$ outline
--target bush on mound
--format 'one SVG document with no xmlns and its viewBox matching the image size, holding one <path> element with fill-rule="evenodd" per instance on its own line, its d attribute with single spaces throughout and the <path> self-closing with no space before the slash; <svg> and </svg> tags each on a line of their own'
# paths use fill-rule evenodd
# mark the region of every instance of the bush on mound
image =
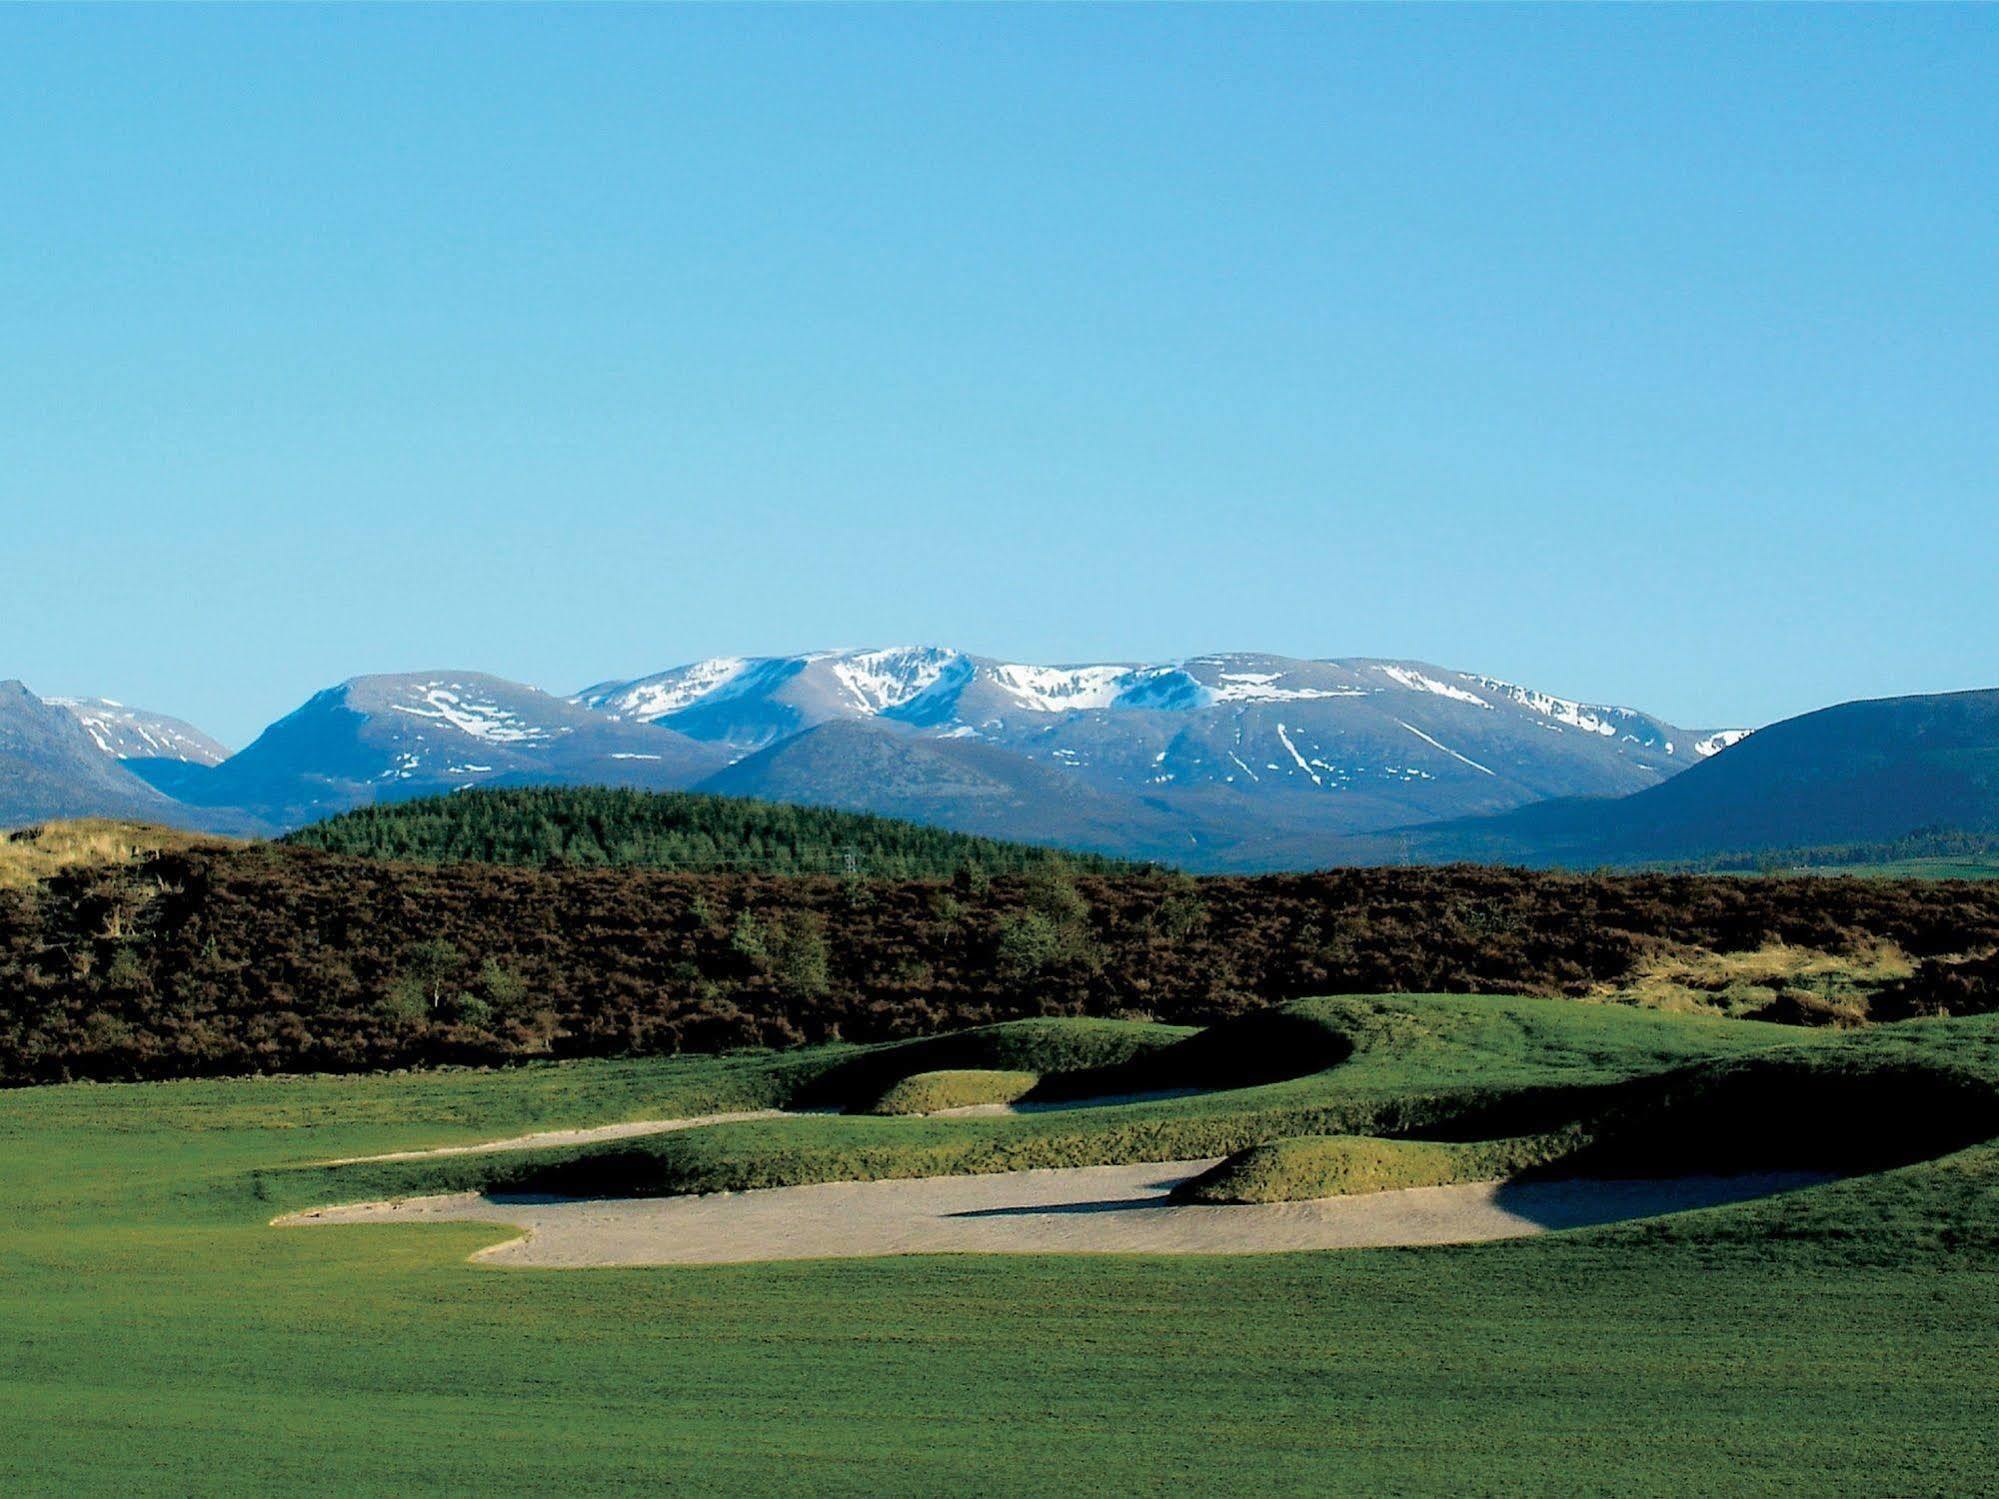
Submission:
<svg viewBox="0 0 1999 1499">
<path fill-rule="evenodd" d="M 1466 1143 L 1453 1143 L 1340 1135 L 1291 1137 L 1243 1150 L 1177 1188 L 1173 1196 L 1184 1202 L 1227 1204 L 1295 1201 L 1503 1178 L 1554 1158 L 1572 1143 L 1562 1134 Z"/>
<path fill-rule="evenodd" d="M 1040 1079 L 1035 1072 L 963 1069 L 926 1072 L 907 1077 L 890 1087 L 868 1110 L 877 1115 L 929 1115 L 944 1109 L 1014 1102 L 1029 1093 Z"/>
<path fill-rule="evenodd" d="M 999 1023 L 866 1049 L 818 1070 L 802 1081 L 791 1107 L 830 1107 L 851 1111 L 870 1110 L 876 1101 L 904 1080 L 920 1074 L 963 1071 L 1035 1074 L 1047 1084 L 1064 1077 L 1118 1076 L 1117 1069 L 1138 1058 L 1168 1050 L 1191 1034 L 1190 1029 L 1123 1020 L 1040 1017 Z M 1080 1093 L 1133 1091 L 1125 1088 L 1085 1088 Z"/>
</svg>

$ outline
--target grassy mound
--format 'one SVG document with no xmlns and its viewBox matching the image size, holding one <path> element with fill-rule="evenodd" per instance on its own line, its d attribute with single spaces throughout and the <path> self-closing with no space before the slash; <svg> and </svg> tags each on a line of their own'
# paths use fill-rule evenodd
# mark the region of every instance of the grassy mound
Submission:
<svg viewBox="0 0 1999 1499">
<path fill-rule="evenodd" d="M 986 1027 L 916 1042 L 749 1058 L 722 1069 L 690 1113 L 760 1104 L 864 1111 L 898 1082 L 921 1072 L 963 1070 L 1038 1072 L 1043 1080 L 1030 1097 L 1155 1091 L 1187 1078 L 1212 1083 L 1215 1090 L 1151 1102 L 993 1118 L 880 1118 L 857 1113 L 753 1122 L 580 1147 L 309 1171 L 282 1184 L 282 1198 L 297 1205 L 460 1190 L 545 1191 L 571 1195 L 644 1196 L 857 1180 L 1225 1156 L 1287 1137 L 1321 1135 L 1423 1136 L 1443 1140 L 1496 1140 L 1560 1130 L 1627 1101 L 1630 1086 L 1692 1064 L 1792 1044 L 1811 1049 L 1845 1039 L 1845 1033 L 1801 1033 L 1786 1027 L 1550 1000 L 1400 996 L 1306 1000 L 1197 1032 L 1125 1022 L 1041 1020 Z M 660 1117 L 660 1107 L 643 1105 L 628 1117 Z"/>
<path fill-rule="evenodd" d="M 1940 1051 L 1905 1059 L 1888 1050 L 1858 1045 L 1791 1050 L 1695 1067 L 1620 1089 L 1613 1106 L 1586 1126 L 1587 1138 L 1559 1164 L 1562 1172 L 1581 1175 L 1643 1176 L 1785 1168 L 1872 1172 L 1929 1159 L 1999 1136 L 1999 1088 Z"/>
<path fill-rule="evenodd" d="M 1043 1086 L 1059 1088 L 1068 1080 L 1122 1075 L 1126 1068 L 1143 1070 L 1145 1061 L 1200 1033 L 1191 1028 L 1113 1020 L 1050 1018 L 1005 1022 L 909 1041 L 832 1054 L 823 1052 L 802 1054 L 790 1069 L 796 1090 L 787 1101 L 796 1107 L 867 1111 L 902 1082 L 925 1073 L 988 1073 L 1033 1074 Z M 1070 1096 L 1119 1090 L 1085 1087 Z"/>
<path fill-rule="evenodd" d="M 875 1115 L 927 1115 L 946 1109 L 1015 1102 L 1029 1093 L 1040 1080 L 1035 1072 L 974 1069 L 930 1071 L 913 1075 L 891 1086 L 868 1110 Z"/>
<path fill-rule="evenodd" d="M 1999 1135 L 1999 1087 L 1937 1055 L 1905 1061 L 1860 1047 L 1821 1047 L 1704 1063 L 1618 1084 L 1539 1097 L 1523 1091 L 1418 1129 L 1430 1133 L 1463 1131 L 1555 1104 L 1570 1120 L 1557 1129 L 1531 1135 L 1463 1140 L 1326 1135 L 1278 1139 L 1237 1153 L 1176 1191 L 1182 1201 L 1213 1203 L 1278 1202 L 1529 1175 L 1644 1177 L 1805 1169 L 1859 1175 L 1937 1158 Z"/>
<path fill-rule="evenodd" d="M 1557 1157 L 1574 1142 L 1562 1133 L 1488 1141 L 1461 1143 L 1343 1135 L 1286 1138 L 1240 1152 L 1175 1190 L 1175 1200 L 1197 1203 L 1262 1203 L 1294 1201 L 1504 1178 Z"/>
<path fill-rule="evenodd" d="M 1045 1079 L 1036 1097 L 1056 1099 L 1184 1090 L 1221 1090 L 1253 1087 L 1316 1073 L 1346 1061 L 1357 1044 L 1345 1025 L 1350 1016 L 1305 1001 L 1252 1013 L 1190 1034 L 1170 1045 L 1140 1050 L 1112 1064 L 1067 1068 Z"/>
</svg>

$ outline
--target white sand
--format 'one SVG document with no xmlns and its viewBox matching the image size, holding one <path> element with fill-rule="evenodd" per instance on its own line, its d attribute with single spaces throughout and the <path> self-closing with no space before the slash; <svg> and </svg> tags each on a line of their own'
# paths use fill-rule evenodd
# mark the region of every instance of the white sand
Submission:
<svg viewBox="0 0 1999 1499">
<path fill-rule="evenodd" d="M 638 1137 L 693 1128 L 753 1120 L 789 1117 L 786 1110 L 760 1109 L 659 1120 L 634 1121 L 595 1127 L 545 1131 L 480 1143 L 393 1152 L 378 1155 L 334 1159 L 315 1163 L 324 1166 L 339 1166 L 494 1153 L 590 1143 Z"/>
<path fill-rule="evenodd" d="M 1816 1184 L 1829 1177 L 1799 1172 L 1639 1181 L 1558 1181 L 1453 1185 L 1286 1204 L 1222 1206 L 1168 1204 L 1169 1188 L 1215 1163 L 1204 1160 L 806 1186 L 667 1198 L 573 1199 L 465 1194 L 312 1210 L 275 1220 L 281 1226 L 479 1221 L 518 1226 L 525 1233 L 473 1257 L 507 1265 L 551 1267 L 705 1264 L 920 1253 L 1237 1253 L 1456 1243 L 1501 1239 L 1727 1203 Z"/>
</svg>

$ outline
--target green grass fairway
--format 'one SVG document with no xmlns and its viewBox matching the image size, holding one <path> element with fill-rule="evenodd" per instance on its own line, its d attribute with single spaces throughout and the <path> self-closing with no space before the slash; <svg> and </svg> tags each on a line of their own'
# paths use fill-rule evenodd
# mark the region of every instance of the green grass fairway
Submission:
<svg viewBox="0 0 1999 1499">
<path fill-rule="evenodd" d="M 494 1157 L 327 1170 L 326 1158 L 873 1089 L 894 1073 L 1002 1066 L 1233 1089 L 1123 1108 L 961 1121 L 844 1116 L 756 1123 L 536 1156 L 538 1170 L 595 1171 L 634 1187 L 715 1177 L 810 1180 L 858 1166 L 873 1174 L 1040 1158 L 1160 1159 L 1195 1138 L 1252 1144 L 1344 1126 L 1389 1133 L 1488 1119 L 1493 1138 L 1523 1114 L 1558 1112 L 1622 1085 L 1745 1087 L 1893 1077 L 1904 1101 L 1999 1085 L 1999 1016 L 1829 1034 L 1545 1000 L 1311 1001 L 1202 1036 L 1109 1028 L 1048 1066 L 1064 1027 L 910 1044 L 891 1067 L 877 1052 L 532 1066 L 509 1072 L 46 1088 L 0 1094 L 0 1480 L 8 1492 L 584 1492 L 643 1487 L 676 1493 L 1401 1492 L 1971 1492 L 1991 1485 L 1999 1447 L 1999 1150 L 1987 1145 L 1775 1199 L 1621 1227 L 1478 1247 L 1221 1258 L 929 1258 L 674 1270 L 538 1271 L 473 1267 L 464 1256 L 508 1235 L 487 1225 L 272 1230 L 274 1213 L 342 1195 L 497 1178 L 520 1165 Z M 1911 1109 L 1844 1109 L 1844 1135 L 1898 1137 Z M 1706 1152 L 1758 1142 L 1717 1127 L 1687 1133 Z M 1285 1077 L 1304 1057 L 1330 1070 Z"/>
<path fill-rule="evenodd" d="M 1837 876 L 1850 875 L 1887 879 L 1978 880 L 1999 878 L 1999 858 L 1971 856 L 1956 857 L 1940 856 L 1894 860 L 1874 865 L 1808 865 L 1780 871 L 1784 873 Z"/>
</svg>

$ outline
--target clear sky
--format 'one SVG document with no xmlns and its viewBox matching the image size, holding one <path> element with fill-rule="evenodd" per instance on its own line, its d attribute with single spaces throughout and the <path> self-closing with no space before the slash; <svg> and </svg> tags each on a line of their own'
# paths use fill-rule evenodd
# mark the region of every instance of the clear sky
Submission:
<svg viewBox="0 0 1999 1499">
<path fill-rule="evenodd" d="M 1999 8 L 888 8 L 0 9 L 0 676 L 177 711 L 237 744 L 325 684 L 365 671 L 475 666 L 563 691 L 707 655 L 922 641 L 1025 660 L 1162 659 L 1217 648 L 1420 657 L 1706 725 L 1760 722 L 1845 698 L 1999 682 Z"/>
</svg>

